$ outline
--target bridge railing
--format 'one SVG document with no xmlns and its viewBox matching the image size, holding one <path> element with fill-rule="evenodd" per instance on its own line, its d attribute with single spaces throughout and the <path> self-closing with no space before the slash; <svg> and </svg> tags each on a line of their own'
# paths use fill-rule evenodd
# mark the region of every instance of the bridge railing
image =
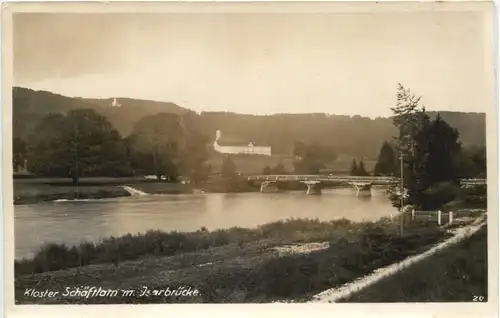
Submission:
<svg viewBox="0 0 500 318">
<path fill-rule="evenodd" d="M 319 175 L 252 175 L 247 177 L 249 181 L 253 180 L 258 181 L 302 181 L 333 181 L 356 182 L 380 182 L 395 183 L 400 181 L 400 179 L 396 177 L 364 176 L 341 176 Z M 460 184 L 478 185 L 487 184 L 486 179 L 462 179 Z"/>
<path fill-rule="evenodd" d="M 318 175 L 254 175 L 252 176 L 247 176 L 248 180 L 269 181 L 276 181 L 280 180 L 287 181 L 294 181 L 292 180 L 301 181 L 343 181 L 350 182 L 354 181 L 367 182 L 395 182 L 399 179 L 392 177 L 381 177 L 359 176 L 340 176 Z"/>
</svg>

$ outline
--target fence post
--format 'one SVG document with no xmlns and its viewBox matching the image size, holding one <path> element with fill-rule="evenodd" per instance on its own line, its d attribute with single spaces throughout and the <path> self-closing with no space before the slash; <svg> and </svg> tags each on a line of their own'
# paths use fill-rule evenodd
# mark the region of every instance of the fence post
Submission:
<svg viewBox="0 0 500 318">
<path fill-rule="evenodd" d="M 412 220 L 416 219 L 415 218 L 415 209 L 416 208 L 412 207 Z"/>
<path fill-rule="evenodd" d="M 449 224 L 451 225 L 453 221 L 453 213 L 451 210 L 449 213 Z"/>
<path fill-rule="evenodd" d="M 438 225 L 441 225 L 441 210 L 438 210 Z"/>
</svg>

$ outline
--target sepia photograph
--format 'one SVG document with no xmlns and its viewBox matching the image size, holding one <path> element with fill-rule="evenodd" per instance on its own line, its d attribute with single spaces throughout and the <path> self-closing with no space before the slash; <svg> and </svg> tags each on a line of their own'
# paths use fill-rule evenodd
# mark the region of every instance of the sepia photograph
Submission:
<svg viewBox="0 0 500 318">
<path fill-rule="evenodd" d="M 3 30 L 4 66 L 3 100 L 4 184 L 3 205 L 6 228 L 5 250 L 13 250 L 4 263 L 13 269 L 10 281 L 14 305 L 179 304 L 457 303 L 498 303 L 498 253 L 497 116 L 494 48 L 494 3 L 431 3 L 407 7 L 388 3 L 337 4 L 330 11 L 327 4 L 287 4 L 281 11 L 270 5 L 213 4 L 200 11 L 192 3 L 189 10 L 114 10 L 80 10 L 68 6 L 53 11 L 49 3 L 25 11 L 3 7 L 3 23 L 10 21 L 10 34 Z"/>
</svg>

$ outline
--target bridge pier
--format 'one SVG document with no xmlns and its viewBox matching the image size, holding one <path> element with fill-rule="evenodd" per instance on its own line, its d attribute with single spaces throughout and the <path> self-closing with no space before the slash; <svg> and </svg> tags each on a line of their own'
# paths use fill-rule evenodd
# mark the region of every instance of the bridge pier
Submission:
<svg viewBox="0 0 500 318">
<path fill-rule="evenodd" d="M 317 195 L 321 194 L 321 189 L 322 189 L 320 181 L 303 181 L 301 182 L 307 185 L 307 189 L 306 194 L 309 195 Z"/>
<path fill-rule="evenodd" d="M 372 183 L 362 182 L 351 182 L 350 184 L 354 186 L 356 190 L 356 196 L 371 196 L 371 193 Z"/>
<path fill-rule="evenodd" d="M 263 193 L 278 192 L 279 189 L 278 189 L 276 181 L 266 181 L 262 183 L 260 188 L 260 192 Z"/>
</svg>

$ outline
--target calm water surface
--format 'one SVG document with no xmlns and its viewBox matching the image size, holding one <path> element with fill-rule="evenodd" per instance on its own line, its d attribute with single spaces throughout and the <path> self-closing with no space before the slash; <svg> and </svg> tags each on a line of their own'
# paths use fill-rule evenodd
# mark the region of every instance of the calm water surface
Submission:
<svg viewBox="0 0 500 318">
<path fill-rule="evenodd" d="M 77 244 L 83 240 L 97 241 L 108 236 L 144 232 L 150 229 L 188 231 L 196 230 L 203 226 L 210 230 L 235 226 L 251 228 L 261 224 L 289 218 L 317 218 L 321 220 L 330 220 L 344 217 L 353 221 L 374 220 L 395 212 L 383 189 L 372 189 L 372 197 L 356 197 L 354 189 L 345 189 L 323 190 L 322 195 L 314 196 L 306 195 L 302 192 L 215 194 L 185 195 L 154 195 L 74 202 L 55 202 L 15 206 L 15 247 L 16 258 L 30 257 L 43 243 L 51 242 L 70 244 Z"/>
</svg>

